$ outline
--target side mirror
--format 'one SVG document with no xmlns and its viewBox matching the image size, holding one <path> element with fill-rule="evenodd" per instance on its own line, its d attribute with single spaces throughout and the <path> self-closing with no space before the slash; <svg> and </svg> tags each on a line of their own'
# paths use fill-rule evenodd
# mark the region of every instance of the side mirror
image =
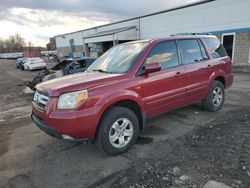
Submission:
<svg viewBox="0 0 250 188">
<path fill-rule="evenodd" d="M 144 74 L 146 74 L 160 71 L 161 70 L 161 66 L 160 63 L 148 63 L 150 64 L 145 64 L 144 69 Z"/>
</svg>

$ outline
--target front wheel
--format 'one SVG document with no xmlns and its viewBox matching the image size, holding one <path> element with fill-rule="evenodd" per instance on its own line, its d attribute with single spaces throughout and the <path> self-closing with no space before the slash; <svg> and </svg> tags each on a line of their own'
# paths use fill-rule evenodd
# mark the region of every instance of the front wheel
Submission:
<svg viewBox="0 0 250 188">
<path fill-rule="evenodd" d="M 222 107 L 224 103 L 225 97 L 225 91 L 224 86 L 220 81 L 214 80 L 211 87 L 209 91 L 208 97 L 204 100 L 202 101 L 203 107 L 207 110 L 214 112 L 219 111 Z"/>
<path fill-rule="evenodd" d="M 130 148 L 135 142 L 138 136 L 139 132 L 139 122 L 137 117 L 134 112 L 127 108 L 121 107 L 114 107 L 109 110 L 105 114 L 100 123 L 100 125 L 97 131 L 96 143 L 99 148 L 104 152 L 110 155 L 117 155 L 125 152 L 130 149 Z"/>
</svg>

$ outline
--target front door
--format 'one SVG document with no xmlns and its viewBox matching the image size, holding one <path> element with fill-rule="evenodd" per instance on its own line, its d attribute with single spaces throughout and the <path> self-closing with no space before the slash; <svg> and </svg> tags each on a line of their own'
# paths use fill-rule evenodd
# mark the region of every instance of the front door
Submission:
<svg viewBox="0 0 250 188">
<path fill-rule="evenodd" d="M 184 69 L 180 66 L 178 54 L 177 46 L 175 41 L 164 41 L 166 42 L 161 42 L 155 45 L 149 54 L 144 63 L 148 64 L 151 63 L 161 63 L 161 71 L 156 72 L 143 75 L 143 82 L 142 86 L 143 92 L 143 101 L 145 105 L 146 114 L 150 117 L 150 116 L 157 115 L 161 113 L 175 108 L 183 104 L 185 95 L 185 88 Z"/>
</svg>

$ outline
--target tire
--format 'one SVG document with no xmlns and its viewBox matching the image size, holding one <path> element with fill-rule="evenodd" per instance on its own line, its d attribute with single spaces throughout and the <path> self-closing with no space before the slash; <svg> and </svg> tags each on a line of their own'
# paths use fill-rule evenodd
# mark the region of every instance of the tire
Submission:
<svg viewBox="0 0 250 188">
<path fill-rule="evenodd" d="M 223 106 L 225 99 L 225 90 L 224 86 L 220 81 L 214 80 L 209 91 L 208 97 L 204 100 L 202 102 L 203 107 L 207 110 L 213 112 L 219 111 Z"/>
<path fill-rule="evenodd" d="M 113 107 L 106 112 L 99 125 L 97 132 L 96 140 L 96 144 L 101 151 L 109 155 L 118 155 L 123 153 L 130 149 L 132 145 L 136 142 L 139 132 L 139 122 L 137 117 L 134 112 L 127 108 L 123 107 Z M 126 125 L 123 127 L 121 126 Z M 126 136 L 129 135 L 130 133 L 130 136 Z M 113 139 L 114 141 L 111 140 Z"/>
</svg>

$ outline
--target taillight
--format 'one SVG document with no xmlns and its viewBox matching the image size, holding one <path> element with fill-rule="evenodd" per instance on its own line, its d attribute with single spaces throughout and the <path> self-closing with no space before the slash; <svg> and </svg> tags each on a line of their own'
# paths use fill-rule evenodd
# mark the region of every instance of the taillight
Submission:
<svg viewBox="0 0 250 188">
<path fill-rule="evenodd" d="M 232 73 L 232 63 L 233 63 L 231 58 L 229 56 L 226 60 L 227 64 L 227 68 L 229 73 Z"/>
</svg>

